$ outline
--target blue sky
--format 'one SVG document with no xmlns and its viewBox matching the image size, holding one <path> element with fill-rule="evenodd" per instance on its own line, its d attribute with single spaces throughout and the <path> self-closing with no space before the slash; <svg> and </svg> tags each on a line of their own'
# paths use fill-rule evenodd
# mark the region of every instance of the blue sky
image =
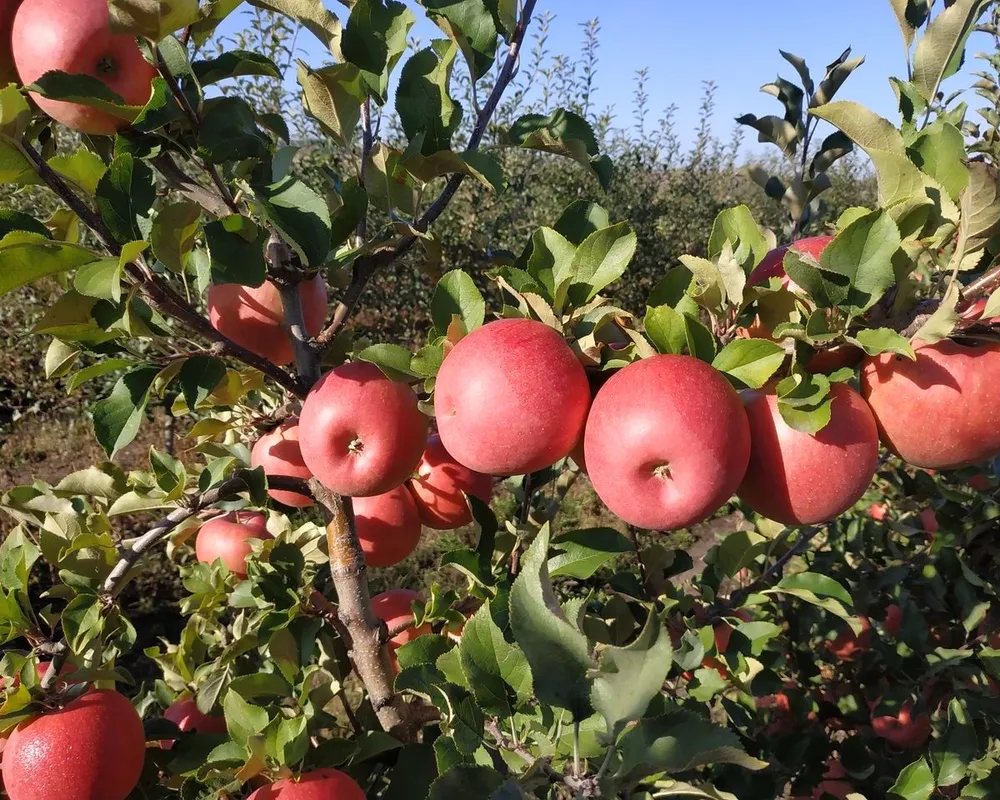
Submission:
<svg viewBox="0 0 1000 800">
<path fill-rule="evenodd" d="M 646 66 L 649 71 L 647 88 L 653 121 L 671 103 L 677 104 L 677 131 L 688 142 L 695 127 L 704 80 L 717 82 L 715 129 L 717 134 L 727 136 L 737 115 L 780 113 L 781 105 L 758 88 L 779 74 L 792 80 L 798 77 L 777 51 L 781 48 L 806 58 L 817 83 L 828 64 L 848 46 L 867 59 L 842 88 L 837 98 L 856 100 L 895 122 L 898 116 L 888 76 L 906 76 L 903 43 L 889 0 L 758 0 L 754 3 L 740 0 L 539 0 L 537 11 L 548 11 L 556 16 L 550 28 L 549 48 L 552 53 L 578 53 L 583 34 L 580 24 L 596 16 L 601 26 L 596 102 L 597 108 L 613 107 L 618 127 L 630 124 L 635 71 Z M 968 71 L 981 68 L 970 55 L 991 45 L 988 36 L 974 35 L 964 73 L 949 80 L 946 90 L 972 83 Z M 305 32 L 298 38 L 302 57 L 313 64 L 323 60 L 322 48 Z M 441 34 L 435 26 L 423 20 L 413 31 L 424 42 Z M 756 133 L 747 128 L 747 148 L 757 150 Z M 324 1 L 344 20 L 346 9 L 332 0 Z"/>
</svg>

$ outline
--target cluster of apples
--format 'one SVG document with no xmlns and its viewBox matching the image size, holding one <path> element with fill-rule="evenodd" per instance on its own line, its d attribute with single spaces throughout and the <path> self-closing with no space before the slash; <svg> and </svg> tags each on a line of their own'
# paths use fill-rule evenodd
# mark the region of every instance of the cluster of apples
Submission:
<svg viewBox="0 0 1000 800">
<path fill-rule="evenodd" d="M 122 98 L 127 106 L 144 106 L 150 98 L 152 81 L 157 75 L 156 68 L 145 60 L 134 37 L 111 33 L 107 0 L 4 0 L 0 5 L 0 87 L 17 78 L 25 85 L 31 84 L 48 72 L 56 70 L 71 74 L 85 75 L 99 80 Z M 128 125 L 124 119 L 83 104 L 49 99 L 32 92 L 32 98 L 49 117 L 79 132 L 95 135 L 112 135 Z"/>
</svg>

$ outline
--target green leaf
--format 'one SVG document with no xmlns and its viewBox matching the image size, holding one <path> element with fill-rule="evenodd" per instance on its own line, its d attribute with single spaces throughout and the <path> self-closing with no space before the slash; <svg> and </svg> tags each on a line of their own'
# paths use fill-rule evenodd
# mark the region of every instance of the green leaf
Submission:
<svg viewBox="0 0 1000 800">
<path fill-rule="evenodd" d="M 861 330 L 853 337 L 848 337 L 848 341 L 858 346 L 868 355 L 876 355 L 886 352 L 890 352 L 905 356 L 914 361 L 916 357 L 913 349 L 908 340 L 895 331 L 887 328 Z"/>
<path fill-rule="evenodd" d="M 99 299 L 111 300 L 116 303 L 121 299 L 121 290 L 122 266 L 118 259 L 111 258 L 93 262 L 80 268 L 74 277 L 73 286 L 80 294 Z"/>
<path fill-rule="evenodd" d="M 889 790 L 892 795 L 907 800 L 929 800 L 935 788 L 934 778 L 930 768 L 925 758 L 920 757 L 917 761 L 913 762 L 901 771 L 895 783 Z"/>
<path fill-rule="evenodd" d="M 278 79 L 282 77 L 280 69 L 273 61 L 262 54 L 246 50 L 233 50 L 210 59 L 196 61 L 191 64 L 192 73 L 203 87 L 229 78 L 249 76 L 269 77 Z"/>
<path fill-rule="evenodd" d="M 149 166 L 126 153 L 117 156 L 97 185 L 97 204 L 103 221 L 114 238 L 120 242 L 143 240 L 149 231 L 149 213 L 156 198 L 153 173 Z"/>
<path fill-rule="evenodd" d="M 644 331 L 658 352 L 662 354 L 679 354 L 683 353 L 687 340 L 687 324 L 685 315 L 676 311 L 668 305 L 661 305 L 654 308 L 649 307 L 644 318 Z"/>
<path fill-rule="evenodd" d="M 265 282 L 267 271 L 264 249 L 268 239 L 267 229 L 258 226 L 248 218 L 237 214 L 204 225 L 205 236 L 211 256 L 211 276 L 213 284 L 236 283 L 251 287 L 259 287 Z"/>
<path fill-rule="evenodd" d="M 331 216 L 331 246 L 335 248 L 344 243 L 356 232 L 359 222 L 367 211 L 369 203 L 365 188 L 360 185 L 356 177 L 351 177 L 342 184 L 340 195 L 342 204 Z"/>
<path fill-rule="evenodd" d="M 786 156 L 790 157 L 794 156 L 798 147 L 800 134 L 798 128 L 786 119 L 773 115 L 758 117 L 753 114 L 745 114 L 735 119 L 738 124 L 750 127 L 758 132 L 758 142 L 774 144 L 780 148 Z"/>
<path fill-rule="evenodd" d="M 908 155 L 923 172 L 930 176 L 945 189 L 953 200 L 958 200 L 962 192 L 969 183 L 969 171 L 965 164 L 967 156 L 964 137 L 957 127 L 939 119 L 923 129 L 908 149 Z"/>
<path fill-rule="evenodd" d="M 88 366 L 71 376 L 67 383 L 67 390 L 72 392 L 84 383 L 95 378 L 100 377 L 106 374 L 126 368 L 133 365 L 132 361 L 124 359 L 106 359 L 94 364 Z"/>
<path fill-rule="evenodd" d="M 229 734 L 235 742 L 245 747 L 251 738 L 263 732 L 269 723 L 269 716 L 267 710 L 249 703 L 236 692 L 231 690 L 226 693 L 223 702 L 223 709 Z"/>
<path fill-rule="evenodd" d="M 415 797 L 426 798 L 432 783 L 438 775 L 433 747 L 427 743 L 413 743 L 405 746 L 400 750 L 395 767 L 391 774 L 389 789 L 382 795 L 382 800 L 411 800 Z"/>
<path fill-rule="evenodd" d="M 485 318 L 485 300 L 470 276 L 462 270 L 451 270 L 443 276 L 437 285 L 431 303 L 432 320 L 436 329 L 443 332 L 448 330 L 454 316 L 459 316 L 467 333 L 483 325 Z"/>
<path fill-rule="evenodd" d="M 963 780 L 969 772 L 969 764 L 978 756 L 978 743 L 975 728 L 970 722 L 964 703 L 961 699 L 955 697 L 950 700 L 948 710 L 948 727 L 944 735 L 934 740 L 930 745 L 929 754 L 931 769 L 936 787 L 952 786 Z"/>
<path fill-rule="evenodd" d="M 814 573 L 802 573 L 808 577 L 795 581 L 796 576 L 788 576 L 772 589 L 762 591 L 764 595 L 785 594 L 790 595 L 833 614 L 848 623 L 856 633 L 860 630 L 858 621 L 852 614 L 853 604 L 848 593 L 834 580 Z"/>
<path fill-rule="evenodd" d="M 364 186 L 372 205 L 389 213 L 401 212 L 410 215 L 415 215 L 417 203 L 416 184 L 403 165 L 401 153 L 380 141 L 373 149 L 364 175 Z"/>
<path fill-rule="evenodd" d="M 46 378 L 50 379 L 63 376 L 68 373 L 79 357 L 80 349 L 72 346 L 54 337 L 46 351 L 44 365 Z"/>
<path fill-rule="evenodd" d="M 657 616 L 651 612 L 640 635 L 626 647 L 608 647 L 602 650 L 599 671 L 594 678 L 591 699 L 594 707 L 605 719 L 609 734 L 615 737 L 623 725 L 643 717 L 651 701 L 658 696 L 672 665 L 672 647 L 670 634 Z"/>
<path fill-rule="evenodd" d="M 421 0 L 422 5 L 427 9 L 430 17 L 458 46 L 468 63 L 473 80 L 478 80 L 488 73 L 494 62 L 496 53 L 498 32 L 495 17 L 483 0 Z"/>
<path fill-rule="evenodd" d="M 870 308 L 881 298 L 887 288 L 896 282 L 891 259 L 900 246 L 900 235 L 896 224 L 886 211 L 879 211 L 855 220 L 837 235 L 824 250 L 819 260 L 824 273 L 829 273 L 846 278 L 851 288 L 847 301 L 860 312 Z"/>
<path fill-rule="evenodd" d="M 460 125 L 462 117 L 462 107 L 448 94 L 452 69 L 457 51 L 455 43 L 444 40 L 436 40 L 428 47 L 411 56 L 403 66 L 396 96 L 396 109 L 404 132 L 411 141 L 423 135 L 420 152 L 424 155 L 450 150 L 452 137 Z"/>
<path fill-rule="evenodd" d="M 568 576 L 583 580 L 590 577 L 605 564 L 622 554 L 634 550 L 632 543 L 619 532 L 611 528 L 591 528 L 562 533 L 552 541 L 552 549 L 557 552 L 548 561 L 550 577 Z"/>
<path fill-rule="evenodd" d="M 56 70 L 45 73 L 32 84 L 25 87 L 27 91 L 36 93 L 45 98 L 79 104 L 94 108 L 131 123 L 137 117 L 143 105 L 134 106 L 126 104 L 122 97 L 110 89 L 106 83 L 95 76 L 82 74 L 70 74 Z"/>
<path fill-rule="evenodd" d="M 600 154 L 597 139 L 591 126 L 583 117 L 565 109 L 558 109 L 548 116 L 533 114 L 523 116 L 512 125 L 507 134 L 508 141 L 515 146 L 552 153 L 570 158 L 589 168 L 598 179 L 603 189 L 608 190 L 613 169 L 609 156 Z"/>
<path fill-rule="evenodd" d="M 134 439 L 143 420 L 151 386 L 160 370 L 157 366 L 143 366 L 130 371 L 119 379 L 108 397 L 96 403 L 92 410 L 93 424 L 96 438 L 110 458 Z"/>
<path fill-rule="evenodd" d="M 432 783 L 426 800 L 454 800 L 458 798 L 465 800 L 490 800 L 494 793 L 504 782 L 504 778 L 494 769 L 484 766 L 458 765 L 444 772 Z"/>
<path fill-rule="evenodd" d="M 327 9 L 322 0 L 248 0 L 251 6 L 279 13 L 300 23 L 327 47 L 332 55 L 339 61 L 343 59 L 341 51 L 342 26 L 335 14 Z M 234 0 L 230 0 L 233 9 L 240 4 Z M 218 14 L 221 18 L 225 17 L 228 12 Z"/>
<path fill-rule="evenodd" d="M 282 719 L 279 724 L 276 737 L 277 757 L 280 764 L 292 766 L 303 760 L 307 754 L 311 746 L 306 717 L 302 715 Z"/>
<path fill-rule="evenodd" d="M 850 594 L 838 581 L 825 575 L 811 572 L 801 572 L 784 577 L 774 588 L 787 591 L 796 590 L 805 590 L 817 596 L 836 598 L 848 608 L 853 608 L 853 601 Z"/>
<path fill-rule="evenodd" d="M 549 530 L 546 523 L 522 558 L 521 570 L 510 591 L 510 623 L 516 640 L 526 656 L 532 672 L 536 696 L 541 703 L 567 709 L 578 722 L 592 715 L 588 672 L 593 666 L 586 637 L 566 618 L 554 594 L 548 571 L 547 561 Z"/>
<path fill-rule="evenodd" d="M 26 231 L 12 231 L 0 240 L 0 296 L 43 277 L 76 268 L 95 261 L 99 258 L 97 254 L 82 246 L 63 242 L 55 242 L 49 237 Z"/>
<path fill-rule="evenodd" d="M 199 10 L 197 0 L 173 0 L 169 3 L 162 3 L 157 0 L 109 0 L 110 29 L 114 34 L 126 34 L 136 37 L 141 37 L 157 42 L 171 33 L 199 21 Z"/>
<path fill-rule="evenodd" d="M 814 109 L 830 102 L 852 72 L 864 63 L 864 57 L 848 60 L 852 48 L 847 48 L 837 59 L 828 66 L 825 75 L 810 100 L 810 109 Z"/>
<path fill-rule="evenodd" d="M 786 354 L 783 348 L 773 342 L 762 339 L 735 339 L 729 343 L 717 354 L 712 363 L 713 367 L 733 378 L 743 387 L 758 389 L 765 385 L 784 362 Z"/>
<path fill-rule="evenodd" d="M 715 260 L 723 253 L 726 242 L 731 244 L 733 256 L 747 275 L 765 257 L 769 249 L 767 241 L 753 217 L 752 213 L 746 205 L 741 205 L 721 211 L 714 222 L 708 245 L 708 257 Z"/>
<path fill-rule="evenodd" d="M 186 269 L 199 227 L 201 208 L 194 202 L 179 202 L 162 207 L 154 219 L 151 234 L 151 244 L 157 259 L 174 272 L 183 273 Z"/>
<path fill-rule="evenodd" d="M 973 161 L 968 166 L 969 181 L 960 198 L 961 215 L 959 228 L 960 244 L 959 250 L 964 254 L 974 253 L 983 249 L 990 238 L 995 235 L 1000 225 L 1000 183 L 995 169 L 983 162 Z"/>
<path fill-rule="evenodd" d="M 0 239 L 14 231 L 23 231 L 37 234 L 47 239 L 53 239 L 52 233 L 47 226 L 28 214 L 10 209 L 0 209 Z"/>
<path fill-rule="evenodd" d="M 690 711 L 678 711 L 660 717 L 644 719 L 624 734 L 620 741 L 622 757 L 622 772 L 631 775 L 664 772 L 672 774 L 685 772 L 710 764 L 733 764 L 751 770 L 763 770 L 767 763 L 751 757 L 745 753 L 737 736 L 731 731 L 716 725 Z"/>
<path fill-rule="evenodd" d="M 271 151 L 271 140 L 257 125 L 255 113 L 243 98 L 225 96 L 214 98 L 205 104 L 205 110 L 198 133 L 198 155 L 210 164 L 221 164 L 225 162 L 252 159 L 263 161 L 269 158 Z"/>
<path fill-rule="evenodd" d="M 322 265 L 330 251 L 331 227 L 329 208 L 323 197 L 300 180 L 288 176 L 280 182 L 256 189 L 256 197 L 260 205 L 263 216 L 273 224 L 296 252 L 306 266 L 315 267 Z"/>
<path fill-rule="evenodd" d="M 411 354 L 406 348 L 399 345 L 382 343 L 369 346 L 355 355 L 357 359 L 374 364 L 379 367 L 387 377 L 391 379 L 405 381 L 417 375 L 410 368 Z"/>
<path fill-rule="evenodd" d="M 219 359 L 208 356 L 192 356 L 184 361 L 178 374 L 178 380 L 188 409 L 195 410 L 205 401 L 226 377 L 226 364 Z"/>
<path fill-rule="evenodd" d="M 343 34 L 342 44 L 343 58 L 357 66 L 361 71 L 361 76 L 370 93 L 382 104 L 386 99 L 390 73 L 406 49 L 408 32 L 417 19 L 404 3 L 393 0 L 358 0 L 353 4 L 348 22 Z"/>
<path fill-rule="evenodd" d="M 410 364 L 410 370 L 416 375 L 423 378 L 432 378 L 436 376 L 443 362 L 444 356 L 444 351 L 442 346 L 436 345 L 427 345 L 422 347 L 412 356 Z"/>
<path fill-rule="evenodd" d="M 930 2 L 926 0 L 919 0 L 915 2 L 911 0 L 890 0 L 903 36 L 906 52 L 910 51 L 917 29 L 923 25 L 930 10 Z"/>
<path fill-rule="evenodd" d="M 100 635 L 103 629 L 102 605 L 99 597 L 93 594 L 81 593 L 72 598 L 64 609 L 60 617 L 64 634 L 71 651 L 76 652 L 82 652 L 87 648 L 88 644 Z"/>
<path fill-rule="evenodd" d="M 303 103 L 306 114 L 316 120 L 327 134 L 344 147 L 349 147 L 359 123 L 362 105 L 365 95 L 360 71 L 354 64 L 344 63 L 328 66 L 314 70 L 300 60 L 298 71 L 298 82 L 303 90 Z"/>
<path fill-rule="evenodd" d="M 488 188 L 496 192 L 502 192 L 506 185 L 502 167 L 492 156 L 481 151 L 469 151 L 458 153 L 448 150 L 444 150 L 425 157 L 420 156 L 412 151 L 407 151 L 405 164 L 407 171 L 419 180 L 425 183 L 444 175 L 459 173 L 472 177 Z"/>
<path fill-rule="evenodd" d="M 930 103 L 934 100 L 942 81 L 957 71 L 959 67 L 959 57 L 977 21 L 990 4 L 988 0 L 956 0 L 933 18 L 924 33 L 917 42 L 913 60 L 913 83 L 924 99 Z"/>
<path fill-rule="evenodd" d="M 106 166 L 99 156 L 88 150 L 82 149 L 71 155 L 55 156 L 48 160 L 48 164 L 52 169 L 84 191 L 88 195 L 92 196 L 96 193 L 99 182 L 107 170 Z"/>
<path fill-rule="evenodd" d="M 628 223 L 622 222 L 590 234 L 577 248 L 571 267 L 572 282 L 569 288 L 570 301 L 579 306 L 590 301 L 604 288 L 615 281 L 624 274 L 635 253 L 637 242 L 636 233 Z"/>
<path fill-rule="evenodd" d="M 524 654 L 516 647 L 507 642 L 492 616 L 489 602 L 472 616 L 463 628 L 459 652 L 462 671 L 477 700 L 486 714 L 509 717 L 518 706 L 528 701 L 532 692 L 531 672 Z"/>
<path fill-rule="evenodd" d="M 939 306 L 912 337 L 913 341 L 919 340 L 931 344 L 949 338 L 960 321 L 960 315 L 957 310 L 957 305 L 960 298 L 960 283 L 956 280 L 950 282 Z"/>
</svg>

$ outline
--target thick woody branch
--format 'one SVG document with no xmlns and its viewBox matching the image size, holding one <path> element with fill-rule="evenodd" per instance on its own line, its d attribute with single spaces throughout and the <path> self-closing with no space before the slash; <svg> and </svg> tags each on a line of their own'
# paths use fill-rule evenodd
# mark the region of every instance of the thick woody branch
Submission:
<svg viewBox="0 0 1000 800">
<path fill-rule="evenodd" d="M 320 359 L 312 347 L 310 337 L 307 331 L 301 300 L 299 275 L 286 269 L 292 260 L 291 250 L 278 234 L 272 233 L 267 246 L 267 259 L 271 267 L 273 276 L 279 288 L 283 311 L 283 325 L 293 346 L 296 366 L 300 382 L 306 387 L 310 387 L 320 379 Z"/>
<path fill-rule="evenodd" d="M 137 283 L 150 304 L 190 329 L 215 343 L 213 350 L 219 355 L 233 357 L 262 372 L 294 395 L 304 397 L 304 391 L 296 378 L 266 359 L 239 345 L 218 331 L 180 295 L 140 262 L 126 265 L 126 273 Z M 99 217 L 44 160 L 26 139 L 21 145 L 41 178 L 98 237 L 106 250 L 115 257 L 121 255 L 121 247 Z"/>
<path fill-rule="evenodd" d="M 380 630 L 383 626 L 372 609 L 364 557 L 353 523 L 353 514 L 348 501 L 330 491 L 313 478 L 310 486 L 324 514 L 327 524 L 327 536 L 331 574 L 337 593 L 339 618 L 350 637 L 352 658 L 356 671 L 363 682 L 380 723 L 385 730 L 403 741 L 414 741 L 421 722 L 399 694 L 394 693 L 391 676 L 393 672 L 387 647 L 381 642 Z"/>
<path fill-rule="evenodd" d="M 962 300 L 958 305 L 959 310 L 963 310 L 982 297 L 987 297 L 1000 288 L 1000 263 L 990 269 L 981 276 L 970 282 L 962 291 Z"/>
<path fill-rule="evenodd" d="M 316 339 L 317 348 L 321 351 L 337 334 L 353 313 L 370 280 L 380 267 L 390 264 L 409 250 L 417 241 L 417 236 L 409 236 L 400 240 L 391 251 L 392 255 L 389 259 L 370 260 L 363 257 L 355 262 L 352 281 L 343 299 L 336 309 L 331 323 Z M 536 0 L 525 0 L 521 15 L 511 39 L 507 55 L 487 102 L 480 111 L 466 148 L 466 153 L 478 150 L 493 115 L 504 92 L 515 75 L 522 44 L 536 4 Z M 415 222 L 413 228 L 423 233 L 442 214 L 457 192 L 466 176 L 457 172 L 450 177 L 441 193 Z"/>
</svg>

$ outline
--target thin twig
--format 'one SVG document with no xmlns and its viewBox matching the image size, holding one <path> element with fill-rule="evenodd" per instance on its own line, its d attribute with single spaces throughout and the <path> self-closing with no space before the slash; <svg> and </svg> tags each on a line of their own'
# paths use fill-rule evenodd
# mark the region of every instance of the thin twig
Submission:
<svg viewBox="0 0 1000 800">
<path fill-rule="evenodd" d="M 207 319 L 140 261 L 126 265 L 126 272 L 140 287 L 145 297 L 154 307 L 177 320 L 186 327 L 214 342 L 217 355 L 233 357 L 265 374 L 294 395 L 304 398 L 305 392 L 295 377 L 266 359 L 239 345 L 215 329 Z M 42 179 L 99 238 L 103 246 L 111 255 L 120 256 L 122 248 L 99 217 L 44 160 L 28 141 L 24 139 L 21 146 Z"/>
<path fill-rule="evenodd" d="M 370 280 L 380 267 L 389 265 L 409 250 L 418 241 L 416 236 L 403 237 L 389 252 L 391 256 L 375 259 L 363 256 L 355 262 L 351 284 L 335 310 L 333 320 L 316 339 L 316 347 L 321 353 L 333 339 L 353 313 Z M 489 98 L 479 114 L 465 151 L 472 152 L 478 150 L 493 114 L 514 74 L 523 40 L 537 0 L 526 0 L 523 10 L 513 34 L 506 58 Z M 465 178 L 464 173 L 455 173 L 448 180 L 441 193 L 414 223 L 413 228 L 423 233 L 445 210 Z"/>
<path fill-rule="evenodd" d="M 361 160 L 359 171 L 359 183 L 364 187 L 368 160 L 374 144 L 372 131 L 370 98 L 366 96 L 361 108 L 362 147 Z M 357 235 L 363 243 L 367 235 L 368 216 L 367 207 L 358 224 Z"/>
<path fill-rule="evenodd" d="M 232 208 L 224 196 L 193 180 L 180 169 L 169 154 L 164 152 L 153 158 L 151 163 L 166 181 L 168 186 L 202 207 L 215 217 L 224 217 L 232 214 Z"/>
<path fill-rule="evenodd" d="M 160 74 L 168 86 L 175 100 L 188 120 L 196 137 L 200 129 L 201 121 L 197 110 L 192 107 L 189 100 L 163 58 L 162 54 L 158 54 L 157 67 Z M 230 190 L 223 179 L 215 165 L 204 162 L 203 166 L 205 170 L 233 213 L 238 213 L 238 207 Z"/>
</svg>

